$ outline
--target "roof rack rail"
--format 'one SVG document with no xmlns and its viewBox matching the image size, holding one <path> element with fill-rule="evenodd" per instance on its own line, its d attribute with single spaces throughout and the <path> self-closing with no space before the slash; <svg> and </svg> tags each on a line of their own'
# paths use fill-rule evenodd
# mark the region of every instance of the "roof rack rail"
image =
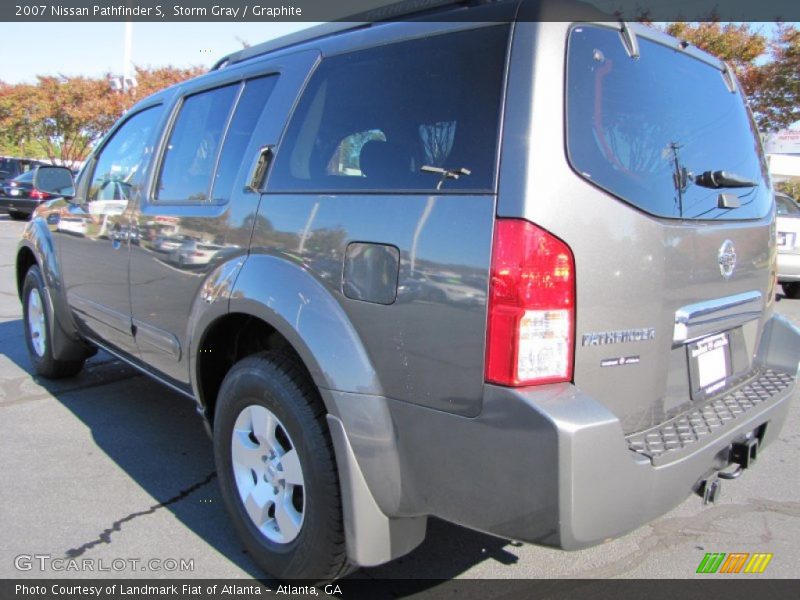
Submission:
<svg viewBox="0 0 800 600">
<path fill-rule="evenodd" d="M 211 71 L 216 70 L 277 50 L 286 48 L 306 42 L 330 36 L 345 31 L 369 25 L 371 23 L 355 22 L 331 22 L 314 26 L 243 49 L 225 56 L 212 66 Z"/>
<path fill-rule="evenodd" d="M 215 71 L 264 54 L 351 30 L 368 27 L 375 23 L 459 5 L 484 4 L 493 0 L 428 0 L 424 2 L 417 0 L 391 0 L 385 4 L 335 21 L 320 24 L 243 49 L 223 57 L 214 64 L 210 70 Z"/>
</svg>

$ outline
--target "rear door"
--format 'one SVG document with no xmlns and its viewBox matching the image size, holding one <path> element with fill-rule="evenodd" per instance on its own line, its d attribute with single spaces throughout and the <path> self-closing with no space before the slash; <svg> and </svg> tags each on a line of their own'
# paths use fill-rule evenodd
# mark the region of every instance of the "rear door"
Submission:
<svg viewBox="0 0 800 600">
<path fill-rule="evenodd" d="M 312 76 L 294 112 L 269 173 L 250 252 L 276 254 L 310 272 L 343 307 L 367 351 L 388 397 L 462 414 L 476 414 L 481 408 L 488 276 L 494 215 L 497 142 L 509 31 L 508 25 L 397 23 L 341 36 L 326 48 L 327 55 Z"/>
<path fill-rule="evenodd" d="M 567 48 L 566 61 L 557 52 L 536 54 L 530 127 L 527 179 L 522 184 L 523 203 L 501 195 L 501 210 L 515 210 L 568 242 L 575 256 L 577 297 L 574 382 L 582 391 L 603 402 L 620 418 L 626 432 L 642 431 L 753 376 L 753 358 L 774 292 L 774 227 L 772 193 L 758 137 L 740 88 L 719 62 L 664 35 L 634 26 L 637 35 L 626 37 L 616 25 L 519 24 L 521 32 L 538 29 L 540 48 Z M 507 139 L 523 124 L 508 122 Z M 509 174 L 508 182 L 520 181 L 517 175 Z M 531 67 L 517 64 L 522 74 Z M 565 77 L 565 86 L 553 85 Z"/>
<path fill-rule="evenodd" d="M 230 67 L 215 82 L 187 93 L 179 102 L 162 146 L 150 189 L 134 216 L 138 237 L 131 247 L 130 278 L 130 297 L 137 344 L 143 360 L 175 381 L 185 384 L 189 382 L 187 347 L 189 336 L 187 329 L 192 307 L 209 275 L 223 264 L 246 254 L 258 206 L 258 194 L 245 190 L 245 184 L 262 147 L 274 143 L 299 88 L 317 57 L 317 52 L 301 52 L 278 59 L 253 61 L 250 65 Z"/>
</svg>

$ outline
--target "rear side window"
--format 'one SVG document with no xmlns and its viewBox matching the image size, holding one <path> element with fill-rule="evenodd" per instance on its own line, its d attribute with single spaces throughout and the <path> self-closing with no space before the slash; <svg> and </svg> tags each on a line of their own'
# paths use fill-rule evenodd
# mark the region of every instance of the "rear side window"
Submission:
<svg viewBox="0 0 800 600">
<path fill-rule="evenodd" d="M 185 99 L 172 129 L 163 158 L 155 196 L 156 200 L 164 202 L 184 202 L 195 203 L 207 201 L 212 177 L 225 128 L 234 100 L 241 85 L 235 84 L 192 95 Z"/>
<path fill-rule="evenodd" d="M 584 178 L 640 209 L 656 216 L 683 219 L 747 219 L 764 217 L 770 209 L 772 200 L 756 131 L 740 91 L 731 92 L 719 70 L 678 50 L 639 37 L 640 58 L 634 59 L 627 54 L 618 30 L 582 25 L 572 29 L 569 40 L 567 83 L 567 149 L 571 165 Z M 709 178 L 707 174 L 722 171 L 754 184 L 744 187 L 718 186 L 719 178 Z M 739 198 L 734 202 L 721 200 L 722 194 Z"/>
<path fill-rule="evenodd" d="M 315 72 L 296 109 L 278 153 L 268 184 L 269 191 L 426 191 L 440 189 L 444 192 L 490 190 L 493 186 L 508 26 L 502 25 L 440 35 L 366 49 L 326 59 Z"/>
</svg>

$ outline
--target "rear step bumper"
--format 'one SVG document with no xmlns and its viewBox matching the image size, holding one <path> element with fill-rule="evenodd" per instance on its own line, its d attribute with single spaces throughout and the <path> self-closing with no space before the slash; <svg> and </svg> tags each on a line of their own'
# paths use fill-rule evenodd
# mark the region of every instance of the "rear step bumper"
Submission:
<svg viewBox="0 0 800 600">
<path fill-rule="evenodd" d="M 348 469 L 364 480 L 364 494 L 394 528 L 391 537 L 379 541 L 387 550 L 372 562 L 362 558 L 362 564 L 375 564 L 409 551 L 425 535 L 419 519 L 430 515 L 495 535 L 569 549 L 590 546 L 624 534 L 671 510 L 694 492 L 702 493 L 706 483 L 717 481 L 719 471 L 732 472 L 734 452 L 742 453 L 748 439 L 757 438 L 759 451 L 776 439 L 786 418 L 795 387 L 800 351 L 800 330 L 778 315 L 767 323 L 756 362 L 759 375 L 737 389 L 647 433 L 625 437 L 620 420 L 603 405 L 568 383 L 517 389 L 486 385 L 482 414 L 468 418 L 378 396 L 322 390 L 343 432 L 353 459 Z M 348 545 L 362 545 L 361 536 L 351 535 Z M 364 511 L 345 511 L 354 521 Z M 360 529 L 352 522 L 351 532 Z"/>
<path fill-rule="evenodd" d="M 566 549 L 586 547 L 623 534 L 671 510 L 694 491 L 702 493 L 706 483 L 715 480 L 719 472 L 727 479 L 749 466 L 756 453 L 776 439 L 783 425 L 793 396 L 800 357 L 800 331 L 780 315 L 768 321 L 757 360 L 758 375 L 739 387 L 653 429 L 624 438 L 619 422 L 614 418 L 588 422 L 575 416 L 597 413 L 599 403 L 575 390 L 573 396 L 563 403 L 555 398 L 540 403 L 534 392 L 529 399 L 535 408 L 545 414 L 555 430 L 559 449 L 557 473 L 558 500 L 557 535 L 545 541 Z M 747 457 L 741 455 L 746 449 L 752 453 Z"/>
<path fill-rule="evenodd" d="M 731 471 L 734 466 L 731 457 L 733 447 L 747 436 L 758 436 L 759 451 L 776 439 L 784 423 L 795 389 L 794 375 L 788 376 L 788 382 L 759 403 L 675 451 L 662 453 L 652 458 L 631 448 L 629 441 L 624 438 L 619 420 L 612 416 L 602 417 L 602 409 L 597 402 L 575 390 L 549 398 L 544 402 L 529 396 L 531 408 L 541 412 L 557 441 L 558 451 L 553 471 L 531 464 L 532 473 L 529 481 L 521 481 L 519 487 L 538 486 L 557 490 L 557 503 L 549 517 L 554 532 L 543 537 L 536 527 L 528 532 L 504 528 L 503 535 L 569 549 L 580 549 L 620 536 L 662 515 L 678 505 L 694 492 L 703 493 L 706 482 L 715 480 L 720 470 Z M 524 523 L 523 515 L 518 515 L 517 524 L 522 527 Z M 576 416 L 594 414 L 594 419 L 582 419 Z"/>
<path fill-rule="evenodd" d="M 686 455 L 690 454 L 695 444 L 703 444 L 706 437 L 713 437 L 714 433 L 738 422 L 763 403 L 768 402 L 779 396 L 784 390 L 793 386 L 795 379 L 794 374 L 779 372 L 766 368 L 742 385 L 720 397 L 709 400 L 700 406 L 648 430 L 627 436 L 628 447 L 633 451 L 648 457 L 655 467 L 675 461 Z"/>
</svg>

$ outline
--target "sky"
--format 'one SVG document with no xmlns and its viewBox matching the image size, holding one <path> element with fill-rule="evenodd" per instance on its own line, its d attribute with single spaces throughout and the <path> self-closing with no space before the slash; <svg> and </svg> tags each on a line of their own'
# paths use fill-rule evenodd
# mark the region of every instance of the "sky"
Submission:
<svg viewBox="0 0 800 600">
<path fill-rule="evenodd" d="M 122 74 L 123 68 L 125 23 L 5 23 L 0 23 L 0 80 L 10 83 L 35 82 L 35 75 L 77 75 L 100 76 L 105 73 Z M 196 65 L 209 67 L 224 55 L 243 48 L 241 40 L 253 45 L 315 24 L 312 23 L 258 23 L 226 22 L 204 23 L 158 23 L 141 22 L 133 24 L 132 61 L 134 65 L 158 67 L 169 65 L 184 67 Z"/>
<path fill-rule="evenodd" d="M 99 76 L 109 72 L 116 75 L 122 74 L 123 66 L 125 24 L 121 22 L 105 23 L 14 23 L 2 22 L 0 26 L 0 80 L 8 83 L 35 82 L 36 75 L 76 75 Z M 242 48 L 242 41 L 255 44 L 311 26 L 316 23 L 274 22 L 225 22 L 203 23 L 181 22 L 138 22 L 133 24 L 132 62 L 135 66 L 156 67 L 171 65 L 178 67 L 201 66 L 209 67 L 224 55 Z M 770 35 L 774 27 L 771 23 L 754 24 L 754 28 Z"/>
</svg>

